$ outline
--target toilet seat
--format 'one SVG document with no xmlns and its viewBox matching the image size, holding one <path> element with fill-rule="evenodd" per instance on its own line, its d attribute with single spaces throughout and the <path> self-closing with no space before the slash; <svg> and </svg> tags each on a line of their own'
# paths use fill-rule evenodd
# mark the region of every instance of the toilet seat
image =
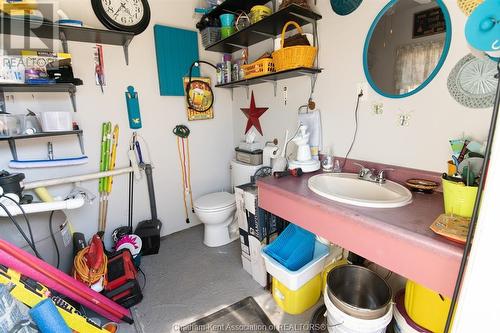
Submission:
<svg viewBox="0 0 500 333">
<path fill-rule="evenodd" d="M 232 194 L 225 192 L 218 192 L 214 193 L 208 194 L 197 199 L 194 203 L 194 208 L 199 211 L 210 212 L 216 212 L 231 209 L 236 205 L 235 198 Z"/>
</svg>

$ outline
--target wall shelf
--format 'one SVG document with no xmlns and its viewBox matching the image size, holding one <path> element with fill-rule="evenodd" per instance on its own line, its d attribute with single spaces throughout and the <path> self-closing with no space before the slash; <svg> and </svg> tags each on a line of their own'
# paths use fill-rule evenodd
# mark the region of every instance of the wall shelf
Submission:
<svg viewBox="0 0 500 333">
<path fill-rule="evenodd" d="M 298 77 L 306 75 L 312 75 L 321 73 L 323 69 L 313 68 L 308 68 L 302 67 L 300 68 L 292 69 L 269 74 L 247 79 L 240 80 L 218 85 L 215 87 L 222 88 L 229 88 L 244 87 L 262 83 L 275 82 L 281 80 Z"/>
<path fill-rule="evenodd" d="M 72 41 L 99 44 L 122 46 L 124 50 L 125 59 L 128 66 L 129 61 L 128 48 L 135 35 L 133 33 L 109 30 L 96 29 L 85 27 L 77 27 L 58 24 L 46 21 L 29 20 L 20 18 L 15 18 L 5 15 L 0 17 L 0 34 L 23 36 L 29 35 L 43 39 L 60 39 L 63 45 L 64 52 L 68 52 L 68 41 Z"/>
<path fill-rule="evenodd" d="M 69 93 L 73 108 L 76 113 L 76 103 L 76 96 L 75 96 L 77 89 L 75 85 L 70 83 L 56 83 L 54 84 L 0 84 L 0 95 L 6 92 L 65 92 Z M 2 99 L 1 95 L 0 99 Z"/>
<path fill-rule="evenodd" d="M 223 3 L 216 7 L 211 11 L 203 16 L 208 17 L 217 17 L 225 13 L 235 13 L 239 10 L 243 10 L 248 13 L 252 7 L 256 5 L 264 5 L 271 0 L 255 0 L 251 1 L 243 0 L 225 0 Z"/>
<path fill-rule="evenodd" d="M 239 31 L 228 37 L 210 45 L 205 49 L 208 51 L 231 53 L 258 43 L 267 39 L 274 38 L 281 34 L 283 26 L 289 21 L 295 21 L 301 26 L 313 23 L 316 37 L 316 21 L 321 19 L 322 16 L 314 12 L 301 7 L 297 5 L 291 5 L 278 11 L 256 23 L 244 29 Z"/>
<path fill-rule="evenodd" d="M 16 140 L 30 139 L 46 137 L 66 136 L 71 135 L 76 135 L 78 138 L 81 151 L 83 156 L 85 153 L 83 139 L 83 130 L 77 130 L 75 131 L 48 132 L 37 133 L 30 135 L 18 135 L 12 136 L 0 137 L 0 141 L 8 141 L 10 150 L 14 160 L 18 160 L 17 150 L 16 145 Z"/>
</svg>

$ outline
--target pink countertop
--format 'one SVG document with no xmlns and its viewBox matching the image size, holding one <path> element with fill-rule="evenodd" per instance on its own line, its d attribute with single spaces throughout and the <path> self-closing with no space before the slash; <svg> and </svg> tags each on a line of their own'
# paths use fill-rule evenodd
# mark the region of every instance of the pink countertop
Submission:
<svg viewBox="0 0 500 333">
<path fill-rule="evenodd" d="M 413 193 L 413 203 L 401 208 L 384 209 L 364 208 L 335 202 L 322 197 L 309 190 L 307 183 L 311 175 L 305 175 L 299 178 L 289 177 L 278 179 L 270 177 L 258 181 L 259 193 L 259 206 L 268 211 L 300 226 L 405 277 L 422 284 L 451 298 L 462 256 L 463 247 L 434 234 L 429 227 L 444 210 L 442 193 L 437 192 L 430 194 Z"/>
</svg>

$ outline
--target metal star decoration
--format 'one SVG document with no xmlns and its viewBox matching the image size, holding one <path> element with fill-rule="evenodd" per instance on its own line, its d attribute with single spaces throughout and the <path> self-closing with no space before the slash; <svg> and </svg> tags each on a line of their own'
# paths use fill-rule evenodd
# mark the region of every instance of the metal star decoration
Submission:
<svg viewBox="0 0 500 333">
<path fill-rule="evenodd" d="M 248 119 L 246 128 L 245 133 L 246 135 L 253 125 L 257 130 L 258 130 L 261 135 L 263 135 L 263 133 L 259 119 L 269 108 L 257 107 L 256 107 L 255 103 L 254 94 L 252 90 L 251 101 L 251 103 L 249 108 L 241 108 L 241 110 L 245 115 Z"/>
</svg>

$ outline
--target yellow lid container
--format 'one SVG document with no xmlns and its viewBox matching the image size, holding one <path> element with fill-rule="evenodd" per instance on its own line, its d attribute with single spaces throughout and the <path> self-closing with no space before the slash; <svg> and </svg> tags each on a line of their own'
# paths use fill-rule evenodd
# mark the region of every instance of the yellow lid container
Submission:
<svg viewBox="0 0 500 333">
<path fill-rule="evenodd" d="M 321 291 L 323 292 L 325 289 L 327 283 L 327 279 L 328 273 L 336 267 L 339 266 L 343 265 L 348 264 L 348 263 L 347 259 L 340 259 L 342 260 L 338 260 L 326 266 L 321 275 L 322 277 L 322 284 Z"/>
<path fill-rule="evenodd" d="M 22 0 L 14 2 L 9 2 L 6 0 L 0 0 L 0 11 L 4 12 L 8 14 L 13 15 L 17 14 L 19 15 L 23 13 L 25 11 L 30 11 L 36 9 L 37 9 L 37 1 L 35 0 Z"/>
<path fill-rule="evenodd" d="M 478 194 L 478 187 L 466 186 L 462 183 L 459 183 L 442 179 L 445 210 L 445 213 L 451 215 L 456 215 L 468 218 L 472 216 L 473 211 L 477 194 Z"/>
<path fill-rule="evenodd" d="M 273 297 L 278 306 L 285 312 L 289 314 L 296 315 L 303 313 L 317 303 L 321 295 L 321 287 L 322 283 L 321 274 L 319 274 L 313 278 L 296 291 L 293 291 L 289 289 L 283 284 L 273 277 L 272 282 L 272 291 Z"/>
<path fill-rule="evenodd" d="M 405 295 L 405 307 L 409 316 L 415 323 L 424 328 L 433 332 L 439 333 L 444 332 L 444 330 L 448 314 L 451 304 L 451 299 L 445 297 L 434 291 L 412 281 L 408 280 L 406 284 Z"/>
</svg>

